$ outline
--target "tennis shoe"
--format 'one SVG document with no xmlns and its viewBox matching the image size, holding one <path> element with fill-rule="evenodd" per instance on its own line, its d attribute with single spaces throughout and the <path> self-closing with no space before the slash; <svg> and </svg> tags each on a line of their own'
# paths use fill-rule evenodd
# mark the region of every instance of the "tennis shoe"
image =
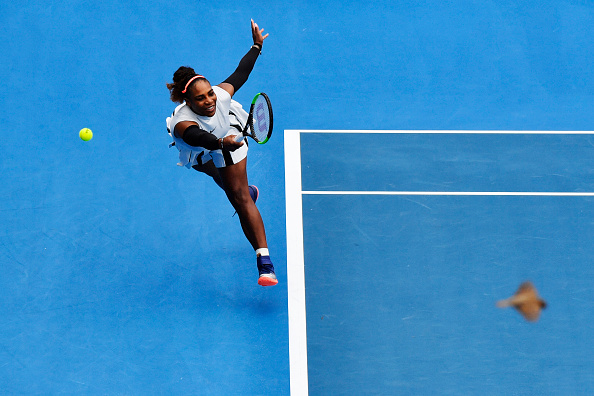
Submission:
<svg viewBox="0 0 594 396">
<path fill-rule="evenodd" d="M 270 256 L 257 256 L 257 264 L 259 275 L 258 284 L 262 286 L 272 286 L 277 285 L 278 281 L 274 271 L 274 267 L 270 259 Z"/>
<path fill-rule="evenodd" d="M 248 187 L 250 196 L 255 204 L 259 196 L 259 189 L 254 185 L 249 185 Z M 234 217 L 237 213 L 236 211 L 235 211 L 232 217 Z"/>
<path fill-rule="evenodd" d="M 250 185 L 249 188 L 250 196 L 255 204 L 259 196 L 259 189 L 254 185 Z"/>
</svg>

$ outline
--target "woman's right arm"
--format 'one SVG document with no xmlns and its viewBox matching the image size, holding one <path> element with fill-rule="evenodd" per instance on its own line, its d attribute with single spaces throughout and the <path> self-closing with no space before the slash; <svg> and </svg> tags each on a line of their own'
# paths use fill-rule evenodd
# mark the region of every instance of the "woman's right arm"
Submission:
<svg viewBox="0 0 594 396">
<path fill-rule="evenodd" d="M 190 146 L 201 147 L 211 150 L 223 149 L 229 151 L 234 151 L 243 145 L 244 143 L 235 141 L 235 136 L 231 135 L 221 139 L 218 138 L 214 135 L 200 128 L 197 123 L 189 121 L 184 121 L 177 123 L 174 129 L 174 133 Z"/>
</svg>

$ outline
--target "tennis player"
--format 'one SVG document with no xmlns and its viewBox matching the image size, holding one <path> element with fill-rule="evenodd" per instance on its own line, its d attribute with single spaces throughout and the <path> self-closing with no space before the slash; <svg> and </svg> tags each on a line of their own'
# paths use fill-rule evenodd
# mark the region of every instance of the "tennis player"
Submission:
<svg viewBox="0 0 594 396">
<path fill-rule="evenodd" d="M 248 115 L 241 105 L 232 99 L 233 95 L 247 80 L 261 51 L 264 39 L 268 38 L 252 19 L 251 24 L 253 45 L 240 62 L 236 70 L 223 82 L 213 87 L 204 76 L 197 74 L 191 67 L 181 67 L 173 74 L 173 83 L 167 84 L 172 102 L 180 103 L 171 116 L 167 118 L 167 126 L 180 153 L 179 165 L 193 168 L 210 176 L 224 191 L 239 217 L 244 234 L 256 252 L 259 275 L 258 284 L 265 286 L 272 286 L 278 283 L 268 249 L 264 225 L 260 213 L 255 204 L 259 193 L 257 186 L 249 186 L 246 168 L 248 147 L 246 140 L 236 141 L 247 121 Z"/>
</svg>

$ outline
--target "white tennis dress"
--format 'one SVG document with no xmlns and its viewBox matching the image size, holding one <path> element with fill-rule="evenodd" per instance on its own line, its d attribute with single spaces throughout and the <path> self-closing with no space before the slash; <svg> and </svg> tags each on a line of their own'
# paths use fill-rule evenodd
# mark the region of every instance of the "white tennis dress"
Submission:
<svg viewBox="0 0 594 396">
<path fill-rule="evenodd" d="M 169 147 L 174 146 L 179 150 L 179 160 L 178 165 L 190 168 L 195 165 L 205 163 L 212 159 L 215 166 L 219 168 L 235 164 L 246 158 L 248 149 L 247 141 L 241 148 L 231 152 L 223 150 L 209 150 L 204 148 L 189 145 L 180 138 L 175 136 L 174 129 L 179 122 L 190 121 L 197 123 L 200 128 L 214 135 L 218 138 L 223 138 L 229 135 L 240 135 L 247 121 L 248 114 L 239 103 L 232 99 L 228 92 L 217 86 L 212 86 L 213 90 L 217 96 L 216 111 L 212 118 L 195 114 L 185 102 L 176 107 L 172 115 L 166 119 L 167 129 L 173 140 Z"/>
</svg>

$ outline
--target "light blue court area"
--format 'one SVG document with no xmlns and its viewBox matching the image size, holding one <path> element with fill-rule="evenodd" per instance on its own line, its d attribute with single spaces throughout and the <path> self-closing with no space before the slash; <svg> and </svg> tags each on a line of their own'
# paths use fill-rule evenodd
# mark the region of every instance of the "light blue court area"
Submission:
<svg viewBox="0 0 594 396">
<path fill-rule="evenodd" d="M 310 395 L 397 394 L 585 394 L 594 390 L 592 349 L 594 294 L 590 285 L 594 273 L 591 264 L 594 253 L 594 180 L 589 162 L 594 156 L 593 134 L 589 133 L 400 131 L 286 131 L 287 161 L 301 161 L 299 169 L 287 170 L 288 226 L 302 227 L 302 233 L 287 231 L 289 257 L 289 300 L 292 389 L 308 390 Z M 531 280 L 549 305 L 537 323 L 526 323 L 516 311 L 496 308 L 495 302 L 514 293 L 521 282 Z"/>
<path fill-rule="evenodd" d="M 592 394 L 591 260 L 594 138 L 590 133 L 542 133 L 546 131 L 591 131 L 594 124 L 594 2 L 574 0 L 349 0 L 252 1 L 80 0 L 0 1 L 0 279 L 0 394 L 49 395 L 289 395 L 379 394 Z M 274 132 L 268 144 L 249 146 L 248 180 L 260 188 L 258 203 L 280 284 L 272 288 L 259 288 L 254 254 L 224 193 L 206 176 L 176 166 L 178 154 L 166 132 L 165 119 L 175 109 L 166 86 L 179 66 L 190 66 L 216 84 L 228 78 L 252 44 L 250 21 L 252 17 L 269 35 L 249 79 L 233 97 L 246 108 L 256 93 L 267 92 L 274 110 Z M 550 305 L 538 323 L 527 325 L 514 311 L 495 309 L 495 300 L 509 296 L 525 278 L 533 281 Z M 77 134 L 82 127 L 93 129 L 94 139 L 84 143 Z M 534 131 L 538 133 L 450 133 L 458 131 Z"/>
</svg>

